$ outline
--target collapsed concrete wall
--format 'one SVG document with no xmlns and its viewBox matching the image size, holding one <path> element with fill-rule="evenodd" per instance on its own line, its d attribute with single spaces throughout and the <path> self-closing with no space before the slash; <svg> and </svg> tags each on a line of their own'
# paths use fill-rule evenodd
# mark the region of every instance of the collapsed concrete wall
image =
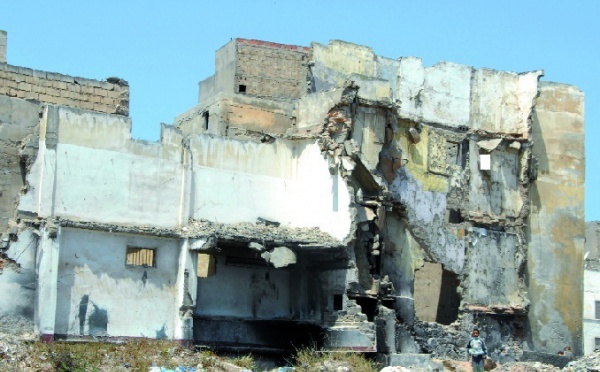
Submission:
<svg viewBox="0 0 600 372">
<path fill-rule="evenodd" d="M 176 118 L 173 126 L 163 126 L 160 144 L 130 140 L 130 121 L 124 117 L 44 104 L 23 108 L 36 113 L 26 125 L 31 134 L 31 165 L 20 171 L 26 187 L 17 207 L 8 205 L 5 213 L 17 212 L 8 252 L 29 240 L 43 254 L 34 271 L 45 281 L 37 283 L 36 309 L 45 308 L 45 297 L 57 302 L 50 313 L 34 313 L 38 334 L 77 337 L 93 335 L 169 337 L 222 347 L 266 349 L 313 341 L 323 348 L 385 353 L 392 361 L 398 353 L 425 353 L 460 358 L 471 327 L 478 325 L 487 339 L 492 355 L 501 361 L 542 357 L 547 354 L 582 352 L 581 329 L 581 268 L 575 264 L 582 254 L 583 218 L 583 96 L 575 87 L 539 83 L 541 70 L 520 74 L 483 69 L 445 62 L 425 68 L 419 58 L 405 57 L 394 60 L 375 55 L 370 48 L 338 41 L 306 48 L 236 38 L 217 52 L 215 76 L 201 82 L 199 104 Z M 121 314 L 122 306 L 107 299 L 115 288 L 127 291 L 140 287 L 162 304 L 160 314 L 141 326 Z M 111 286 L 101 293 L 80 290 L 100 283 L 111 277 Z M 134 297 L 125 303 L 145 309 L 146 299 Z M 116 253 L 112 259 L 101 257 L 104 248 Z M 75 247 L 74 240 L 85 235 L 84 247 Z M 4 275 L 0 282 L 11 284 L 16 279 Z M 561 153 L 568 153 L 568 162 L 558 162 Z M 62 278 L 73 269 L 74 279 Z"/>
</svg>

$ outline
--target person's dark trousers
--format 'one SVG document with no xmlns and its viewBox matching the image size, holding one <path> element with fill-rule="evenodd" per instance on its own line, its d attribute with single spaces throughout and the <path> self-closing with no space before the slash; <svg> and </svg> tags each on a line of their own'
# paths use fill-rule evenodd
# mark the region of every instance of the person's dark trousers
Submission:
<svg viewBox="0 0 600 372">
<path fill-rule="evenodd" d="M 484 360 L 483 356 L 473 356 L 471 362 L 473 372 L 483 372 L 484 370 Z"/>
</svg>

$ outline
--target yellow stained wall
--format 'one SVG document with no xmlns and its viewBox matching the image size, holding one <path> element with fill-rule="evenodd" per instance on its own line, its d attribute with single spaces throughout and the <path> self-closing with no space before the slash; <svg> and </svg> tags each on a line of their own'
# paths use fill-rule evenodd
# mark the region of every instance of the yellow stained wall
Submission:
<svg viewBox="0 0 600 372">
<path fill-rule="evenodd" d="M 410 172 L 421 184 L 423 190 L 428 191 L 446 193 L 448 192 L 448 177 L 428 172 L 429 146 L 429 135 L 430 129 L 427 127 L 423 127 L 420 134 L 421 138 L 419 142 L 415 144 L 409 139 L 408 129 L 414 126 L 413 122 L 401 121 L 398 127 L 398 131 L 395 133 L 394 138 L 402 150 L 404 155 L 408 158 L 408 162 L 405 166 Z"/>
</svg>

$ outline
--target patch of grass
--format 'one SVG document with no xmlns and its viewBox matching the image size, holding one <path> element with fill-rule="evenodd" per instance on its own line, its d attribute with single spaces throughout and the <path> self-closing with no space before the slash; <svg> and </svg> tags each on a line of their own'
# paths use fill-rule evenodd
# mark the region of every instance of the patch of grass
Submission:
<svg viewBox="0 0 600 372">
<path fill-rule="evenodd" d="M 347 370 L 359 372 L 378 372 L 382 367 L 377 363 L 369 359 L 360 353 L 342 352 L 320 352 L 313 349 L 300 349 L 296 351 L 295 362 L 296 369 L 300 371 L 313 372 L 319 372 L 325 370 L 337 370 L 346 366 Z"/>
<path fill-rule="evenodd" d="M 107 366 L 122 366 L 136 370 L 147 371 L 151 365 L 157 365 L 172 368 L 177 366 L 173 359 L 174 355 L 184 352 L 176 342 L 139 339 L 120 344 L 93 342 L 70 343 L 60 342 L 45 343 L 37 342 L 32 345 L 32 352 L 42 359 L 48 360 L 57 372 L 72 372 L 95 371 Z"/>
<path fill-rule="evenodd" d="M 254 370 L 255 366 L 254 360 L 251 354 L 247 354 L 249 355 L 240 356 L 231 360 L 232 363 L 240 367 L 251 370 Z"/>
</svg>

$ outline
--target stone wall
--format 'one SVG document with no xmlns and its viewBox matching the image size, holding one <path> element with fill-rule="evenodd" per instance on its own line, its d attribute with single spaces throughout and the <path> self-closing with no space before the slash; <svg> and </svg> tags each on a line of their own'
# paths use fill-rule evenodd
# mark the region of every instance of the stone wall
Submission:
<svg viewBox="0 0 600 372">
<path fill-rule="evenodd" d="M 129 112 L 129 87 L 126 81 L 115 78 L 110 78 L 106 81 L 93 80 L 15 66 L 4 63 L 0 63 L 0 94 L 18 98 L 65 106 L 74 107 L 105 113 L 128 116 Z M 0 51 L 0 62 L 2 61 L 2 55 Z"/>
<path fill-rule="evenodd" d="M 266 97 L 290 98 L 297 99 L 307 91 L 307 71 L 308 48 L 304 47 L 266 42 L 255 40 L 237 39 L 237 68 L 235 82 L 236 86 L 234 92 L 244 93 L 242 86 L 245 87 L 245 94 Z"/>
</svg>

